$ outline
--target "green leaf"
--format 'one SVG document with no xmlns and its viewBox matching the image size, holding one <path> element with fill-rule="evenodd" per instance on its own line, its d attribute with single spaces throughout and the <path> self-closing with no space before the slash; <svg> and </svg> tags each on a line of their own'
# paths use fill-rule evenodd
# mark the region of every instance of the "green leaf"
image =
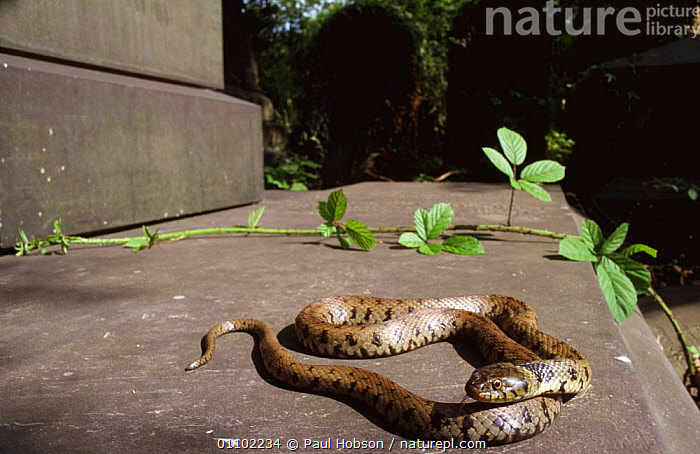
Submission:
<svg viewBox="0 0 700 454">
<path fill-rule="evenodd" d="M 602 232 L 598 225 L 593 221 L 589 219 L 585 219 L 582 224 L 582 235 L 583 239 L 588 246 L 591 252 L 595 252 L 599 250 L 599 246 L 600 247 L 603 240 Z"/>
<path fill-rule="evenodd" d="M 551 198 L 550 194 L 540 185 L 526 180 L 521 179 L 518 182 L 521 187 L 530 194 L 538 199 L 546 202 L 550 202 Z"/>
<path fill-rule="evenodd" d="M 549 160 L 540 160 L 532 163 L 523 168 L 520 174 L 520 178 L 524 179 L 531 182 L 556 182 L 562 180 L 565 175 L 565 167 L 555 161 Z"/>
<path fill-rule="evenodd" d="M 631 281 L 620 268 L 620 267 L 607 257 L 603 257 L 600 263 L 596 264 L 595 269 L 598 276 L 598 280 L 611 312 L 616 321 L 620 323 L 630 315 L 634 311 L 637 301 L 637 294 Z"/>
<path fill-rule="evenodd" d="M 623 243 L 627 235 L 629 224 L 627 223 L 623 223 L 617 228 L 603 244 L 600 249 L 601 254 L 608 254 L 613 252 L 619 248 Z"/>
<path fill-rule="evenodd" d="M 15 244 L 14 249 L 17 251 L 16 256 L 28 255 L 30 251 L 28 238 L 27 238 L 26 234 L 23 230 L 19 229 L 17 234 L 20 236 L 20 240 Z"/>
<path fill-rule="evenodd" d="M 522 190 L 523 188 L 519 183 L 513 176 L 509 176 L 509 180 L 512 187 L 517 190 Z"/>
<path fill-rule="evenodd" d="M 439 237 L 452 220 L 454 213 L 450 205 L 445 203 L 438 203 L 433 206 L 429 212 L 421 208 L 417 209 L 414 213 L 414 226 L 418 237 L 424 241 Z"/>
<path fill-rule="evenodd" d="M 331 223 L 330 222 L 319 225 L 316 230 L 320 230 L 323 237 L 326 238 L 331 237 L 329 236 L 336 232 L 336 227 Z"/>
<path fill-rule="evenodd" d="M 631 281 L 635 289 L 637 294 L 644 294 L 651 285 L 651 274 L 642 264 L 628 257 L 626 257 L 622 254 L 615 253 L 607 255 L 607 257 L 618 265 Z"/>
<path fill-rule="evenodd" d="M 143 249 L 148 248 L 150 243 L 149 238 L 145 237 L 141 237 L 137 238 L 134 238 L 125 243 L 124 243 L 123 247 L 127 248 L 131 248 L 132 252 L 137 252 Z"/>
<path fill-rule="evenodd" d="M 442 250 L 452 253 L 466 255 L 475 255 L 484 254 L 484 249 L 480 242 L 474 236 L 454 236 L 446 239 L 442 244 Z"/>
<path fill-rule="evenodd" d="M 420 247 L 419 245 L 418 251 L 423 254 L 430 255 L 435 255 L 439 254 L 442 249 L 442 245 L 438 243 L 423 243 Z"/>
<path fill-rule="evenodd" d="M 433 206 L 428 213 L 426 228 L 426 239 L 433 239 L 439 237 L 444 231 L 451 221 L 454 215 L 453 210 L 449 204 L 445 203 L 438 203 Z"/>
<path fill-rule="evenodd" d="M 571 260 L 578 261 L 586 261 L 593 262 L 597 261 L 597 257 L 593 254 L 591 252 L 588 246 L 581 237 L 567 237 L 559 242 L 559 254 Z"/>
<path fill-rule="evenodd" d="M 516 132 L 504 127 L 497 129 L 497 135 L 501 146 L 507 159 L 512 163 L 516 165 L 521 165 L 524 161 L 526 156 L 527 148 L 526 142 L 522 136 Z"/>
<path fill-rule="evenodd" d="M 321 217 L 327 221 L 339 221 L 343 216 L 347 207 L 347 200 L 341 188 L 340 189 L 331 193 L 328 197 L 327 201 L 319 201 L 317 205 L 317 211 Z"/>
<path fill-rule="evenodd" d="M 262 216 L 265 209 L 265 205 L 261 206 L 257 209 L 250 212 L 248 218 L 248 227 L 251 228 L 256 228 L 259 226 L 260 220 Z"/>
<path fill-rule="evenodd" d="M 698 189 L 694 187 L 690 187 L 687 191 L 687 194 L 689 198 L 693 201 L 696 201 L 698 198 Z"/>
<path fill-rule="evenodd" d="M 482 149 L 493 165 L 499 170 L 510 177 L 514 177 L 514 173 L 512 167 L 501 153 L 494 149 L 486 147 L 483 147 Z"/>
<path fill-rule="evenodd" d="M 148 240 L 148 248 L 152 247 L 155 244 L 159 237 L 159 229 L 156 229 L 155 233 L 150 231 L 147 226 L 143 225 L 142 228 L 144 235 Z"/>
<path fill-rule="evenodd" d="M 290 186 L 287 182 L 278 180 L 271 175 L 267 174 L 266 176 L 266 180 L 267 182 L 276 186 L 280 189 L 289 189 Z"/>
<path fill-rule="evenodd" d="M 349 237 L 357 246 L 363 249 L 371 249 L 376 243 L 376 239 L 366 225 L 361 222 L 354 220 L 348 220 L 345 226 Z"/>
<path fill-rule="evenodd" d="M 306 191 L 309 189 L 308 188 L 304 183 L 300 182 L 293 182 L 290 188 L 288 188 L 292 191 Z"/>
<path fill-rule="evenodd" d="M 404 246 L 408 248 L 415 248 L 419 247 L 423 244 L 425 244 L 424 240 L 421 239 L 416 233 L 410 232 L 405 232 L 401 234 L 399 239 L 399 243 Z"/>
<path fill-rule="evenodd" d="M 414 213 L 414 226 L 416 230 L 416 234 L 423 240 L 427 240 L 427 232 L 428 216 L 428 212 L 422 208 L 418 208 Z"/>
<path fill-rule="evenodd" d="M 629 257 L 634 254 L 642 252 L 646 253 L 652 257 L 656 259 L 658 251 L 655 249 L 643 244 L 633 244 L 623 250 L 622 253 L 625 257 Z"/>
</svg>

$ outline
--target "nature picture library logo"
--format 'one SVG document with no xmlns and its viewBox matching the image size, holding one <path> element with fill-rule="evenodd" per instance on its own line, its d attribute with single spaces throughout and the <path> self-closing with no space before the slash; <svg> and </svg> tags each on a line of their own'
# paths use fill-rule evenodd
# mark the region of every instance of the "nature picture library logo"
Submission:
<svg viewBox="0 0 700 454">
<path fill-rule="evenodd" d="M 617 10 L 611 7 L 592 8 L 588 7 L 579 8 L 555 6 L 555 1 L 549 0 L 541 10 L 530 6 L 514 10 L 504 7 L 486 7 L 486 35 L 493 35 L 497 33 L 507 35 L 517 34 L 522 36 L 547 34 L 558 37 L 564 33 L 571 35 L 603 35 L 614 26 L 624 35 L 631 36 L 643 34 L 650 36 L 667 36 L 671 35 L 697 37 L 700 32 L 700 7 L 682 7 L 658 4 L 653 7 L 642 8 L 626 7 Z M 667 25 L 668 21 L 680 22 L 693 20 L 690 25 Z"/>
</svg>

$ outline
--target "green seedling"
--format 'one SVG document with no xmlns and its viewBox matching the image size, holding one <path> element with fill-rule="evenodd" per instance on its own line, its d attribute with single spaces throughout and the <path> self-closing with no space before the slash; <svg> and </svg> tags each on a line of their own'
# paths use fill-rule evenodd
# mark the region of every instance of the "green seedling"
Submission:
<svg viewBox="0 0 700 454">
<path fill-rule="evenodd" d="M 540 184 L 559 181 L 565 177 L 565 167 L 553 160 L 542 160 L 531 163 L 522 169 L 518 178 L 518 168 L 525 160 L 527 152 L 527 144 L 521 135 L 507 128 L 503 127 L 498 129 L 497 134 L 503 154 L 492 148 L 486 147 L 482 148 L 487 157 L 496 168 L 508 176 L 512 188 L 507 221 L 506 225 L 510 227 L 514 194 L 515 190 L 524 190 L 539 199 L 547 202 L 551 201 L 551 196 Z"/>
<path fill-rule="evenodd" d="M 471 236 L 453 236 L 446 239 L 441 243 L 431 242 L 429 240 L 437 239 L 442 235 L 451 223 L 454 213 L 450 205 L 445 203 L 438 203 L 428 211 L 421 208 L 417 209 L 414 214 L 414 222 L 415 232 L 403 232 L 399 239 L 399 243 L 408 248 L 418 248 L 419 253 L 430 255 L 436 255 L 443 251 L 465 255 L 484 254 L 484 248 L 477 239 Z"/>
<path fill-rule="evenodd" d="M 322 224 L 317 228 L 325 238 L 335 234 L 342 249 L 350 249 L 350 240 L 360 248 L 367 250 L 372 248 L 377 242 L 374 236 L 364 223 L 354 220 L 349 220 L 344 223 L 340 222 L 344 216 L 347 206 L 347 199 L 342 189 L 333 192 L 329 195 L 326 201 L 319 201 L 316 208 L 318 213 L 326 222 Z"/>
</svg>

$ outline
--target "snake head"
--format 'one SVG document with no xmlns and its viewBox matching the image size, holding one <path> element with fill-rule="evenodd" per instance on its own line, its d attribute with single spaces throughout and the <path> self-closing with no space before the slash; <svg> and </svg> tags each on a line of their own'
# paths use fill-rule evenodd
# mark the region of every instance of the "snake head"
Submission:
<svg viewBox="0 0 700 454">
<path fill-rule="evenodd" d="M 495 403 L 502 402 L 513 402 L 522 400 L 528 397 L 528 392 L 530 387 L 529 382 L 532 378 L 525 370 L 509 363 L 495 363 L 475 370 L 465 386 L 466 394 L 473 399 L 478 401 Z"/>
</svg>

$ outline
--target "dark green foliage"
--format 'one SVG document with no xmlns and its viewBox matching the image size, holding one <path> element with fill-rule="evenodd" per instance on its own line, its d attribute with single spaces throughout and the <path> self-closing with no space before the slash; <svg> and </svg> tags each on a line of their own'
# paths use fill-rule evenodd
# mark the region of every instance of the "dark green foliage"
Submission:
<svg viewBox="0 0 700 454">
<path fill-rule="evenodd" d="M 294 156 L 285 158 L 281 164 L 277 166 L 265 166 L 266 187 L 274 189 L 302 190 L 306 190 L 314 186 L 319 177 L 318 170 L 321 166 L 317 163 L 305 157 Z"/>
<path fill-rule="evenodd" d="M 631 245 L 620 252 L 617 252 L 624 242 L 629 226 L 625 223 L 620 225 L 609 237 L 605 239 L 599 226 L 593 221 L 586 219 L 582 225 L 582 237 L 567 237 L 560 242 L 559 249 L 559 254 L 571 260 L 593 262 L 600 286 L 610 309 L 616 321 L 620 323 L 632 313 L 636 307 L 637 301 L 637 294 L 643 294 L 647 292 L 651 284 L 651 277 L 649 271 L 642 265 L 631 258 L 633 254 L 643 252 L 656 258 L 657 250 L 642 244 Z"/>
<path fill-rule="evenodd" d="M 404 103 L 391 99 L 391 106 L 378 104 L 374 111 L 385 109 L 378 124 L 365 125 L 361 129 L 375 128 L 370 132 L 376 139 L 368 146 L 390 154 L 416 148 L 418 157 L 402 175 L 388 175 L 394 178 L 409 179 L 420 173 L 419 168 L 428 173 L 438 172 L 442 165 L 441 150 L 446 123 L 445 92 L 447 84 L 447 51 L 452 18 L 464 0 L 450 0 L 438 2 L 423 0 L 381 0 L 356 2 L 349 8 L 340 9 L 349 2 L 314 0 L 301 2 L 287 1 L 256 2 L 269 13 L 266 19 L 270 24 L 259 35 L 258 61 L 262 91 L 272 100 L 276 108 L 276 120 L 286 126 L 290 132 L 290 143 L 288 151 L 321 162 L 330 143 L 328 113 L 322 93 L 329 77 L 318 77 L 317 50 L 312 47 L 315 38 L 324 33 L 324 29 L 333 17 L 380 9 L 389 12 L 394 22 L 390 25 L 407 30 L 415 46 L 417 68 L 412 76 L 420 92 L 420 105 L 416 96 Z M 379 174 L 388 174 L 394 169 L 388 164 L 383 167 L 379 166 Z M 303 135 L 316 138 L 317 142 L 311 148 Z M 390 135 L 396 127 L 404 130 L 404 135 Z M 375 85 L 398 86 L 395 77 L 392 83 Z M 375 96 L 381 104 L 386 97 Z M 372 93 L 359 93 L 367 99 Z M 413 128 L 415 133 L 407 133 L 408 128 Z M 381 39 L 368 49 L 380 44 Z"/>
<path fill-rule="evenodd" d="M 409 23 L 392 10 L 374 2 L 363 1 L 352 4 L 336 11 L 326 20 L 314 38 L 308 53 L 308 73 L 305 90 L 313 104 L 310 108 L 317 117 L 328 119 L 328 135 L 325 141 L 325 158 L 322 176 L 324 186 L 332 187 L 369 179 L 385 178 L 403 180 L 409 179 L 415 172 L 417 159 L 415 144 L 418 106 L 420 101 L 418 83 L 418 58 L 415 35 Z"/>
</svg>

